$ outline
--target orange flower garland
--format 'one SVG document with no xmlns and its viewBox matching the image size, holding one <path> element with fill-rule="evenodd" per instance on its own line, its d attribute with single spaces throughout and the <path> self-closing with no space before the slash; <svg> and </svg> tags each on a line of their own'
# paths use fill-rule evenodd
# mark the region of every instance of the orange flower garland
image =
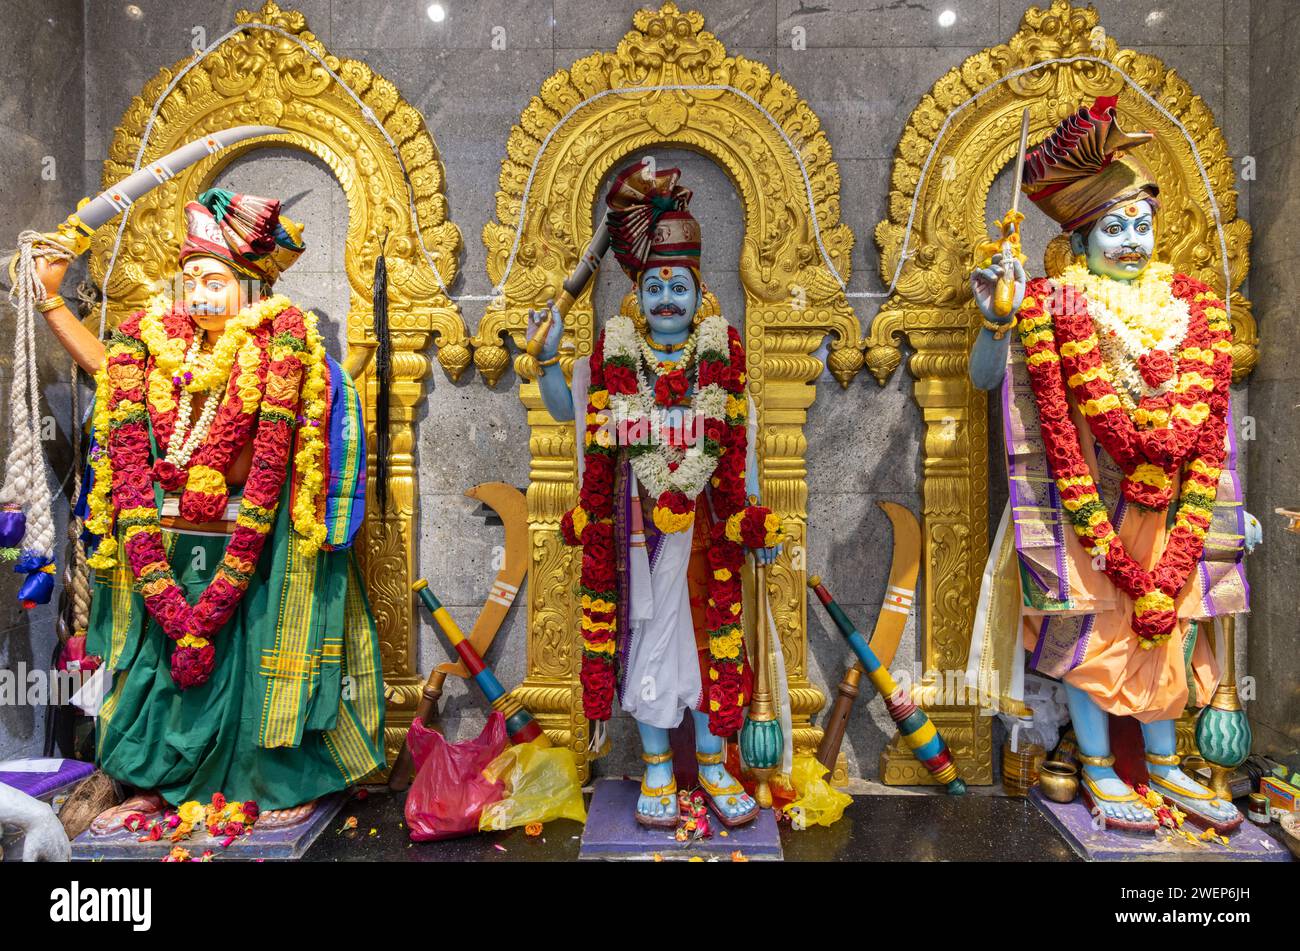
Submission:
<svg viewBox="0 0 1300 951">
<path fill-rule="evenodd" d="M 1204 284 L 1176 275 L 1171 292 L 1189 298 L 1191 322 L 1179 356 L 1180 381 L 1171 393 L 1141 400 L 1133 415 L 1148 419 L 1160 412 L 1175 427 L 1140 433 L 1123 409 L 1097 353 L 1096 337 L 1081 294 L 1062 307 L 1062 297 L 1049 279 L 1030 281 L 1017 322 L 1051 471 L 1069 519 L 1090 554 L 1103 556 L 1105 574 L 1136 603 L 1131 626 L 1144 649 L 1167 641 L 1177 622 L 1174 599 L 1186 584 L 1203 550 L 1224 458 L 1229 385 L 1231 377 L 1230 331 L 1222 305 Z M 1181 471 L 1183 482 L 1175 522 L 1156 567 L 1148 572 L 1127 553 L 1112 524 L 1081 451 L 1079 433 L 1071 418 L 1065 383 L 1066 377 L 1093 434 L 1125 472 L 1124 493 L 1129 500 L 1156 510 L 1167 508 L 1172 496 L 1172 478 Z M 1190 412 L 1200 402 L 1195 390 L 1208 390 L 1205 411 Z M 1154 466 L 1170 480 L 1168 485 L 1146 477 Z M 1055 302 L 1062 313 L 1046 313 L 1041 301 Z M 1207 386 L 1197 364 L 1210 373 Z"/>
<path fill-rule="evenodd" d="M 161 456 L 174 430 L 179 391 L 188 381 L 159 368 L 141 333 L 144 312 L 132 316 L 113 332 L 97 382 L 96 439 L 99 446 L 88 526 L 105 536 L 91 566 L 104 567 L 112 563 L 114 526 L 119 530 L 137 586 L 151 615 L 176 644 L 171 660 L 172 677 L 183 689 L 206 682 L 216 658 L 210 638 L 231 618 L 251 580 L 278 508 L 280 492 L 289 471 L 294 429 L 301 423 L 319 429 L 321 418 L 298 416 L 305 358 L 319 355 L 304 315 L 282 298 L 254 305 L 247 330 L 256 355 L 244 354 L 231 368 L 224 398 L 207 438 L 185 470 L 172 471 L 152 461 L 150 428 Z M 225 511 L 227 495 L 223 471 L 252 434 L 254 463 L 244 489 L 235 528 L 214 577 L 195 605 L 189 604 L 168 563 L 152 482 L 157 479 L 166 487 L 186 486 L 181 502 L 182 516 L 194 521 L 214 520 Z M 178 341 L 183 352 L 197 330 L 183 310 L 169 310 L 160 318 L 168 343 Z"/>
</svg>

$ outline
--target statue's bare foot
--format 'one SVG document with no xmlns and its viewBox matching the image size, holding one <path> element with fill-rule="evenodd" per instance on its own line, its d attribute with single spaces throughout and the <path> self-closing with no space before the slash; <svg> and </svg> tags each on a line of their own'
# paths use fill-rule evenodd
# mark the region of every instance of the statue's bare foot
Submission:
<svg viewBox="0 0 1300 951">
<path fill-rule="evenodd" d="M 672 752 L 659 754 L 643 754 L 642 758 L 647 764 L 638 799 L 636 819 L 639 824 L 652 828 L 676 828 L 678 820 L 677 786 L 673 771 Z"/>
<path fill-rule="evenodd" d="M 166 806 L 158 793 L 151 792 L 134 795 L 121 804 L 102 811 L 91 823 L 90 830 L 93 835 L 106 835 L 117 831 L 123 827 L 123 823 L 130 815 L 138 813 L 150 818 L 160 815 Z"/>
<path fill-rule="evenodd" d="M 1082 772 L 1081 794 L 1090 811 L 1104 823 L 1105 827 L 1127 832 L 1154 833 L 1158 826 L 1155 815 L 1140 796 L 1117 776 L 1110 764 L 1102 766 L 1085 765 Z M 1106 757 L 1112 764 L 1114 758 Z"/>
<path fill-rule="evenodd" d="M 711 807 L 725 827 L 733 828 L 745 824 L 755 819 L 759 812 L 758 804 L 729 773 L 723 764 L 723 753 L 711 754 L 696 752 L 699 766 L 698 781 Z"/>
<path fill-rule="evenodd" d="M 1212 828 L 1220 834 L 1227 834 L 1242 825 L 1243 817 L 1233 804 L 1218 797 L 1210 790 L 1186 775 L 1177 766 L 1155 762 L 1148 756 L 1148 769 L 1152 788 L 1174 804 L 1187 815 L 1189 821 L 1202 828 Z"/>
<path fill-rule="evenodd" d="M 310 817 L 314 813 L 318 800 L 311 801 L 291 808 L 271 810 L 261 813 L 255 825 L 256 830 L 267 830 L 285 828 L 301 823 Z"/>
</svg>

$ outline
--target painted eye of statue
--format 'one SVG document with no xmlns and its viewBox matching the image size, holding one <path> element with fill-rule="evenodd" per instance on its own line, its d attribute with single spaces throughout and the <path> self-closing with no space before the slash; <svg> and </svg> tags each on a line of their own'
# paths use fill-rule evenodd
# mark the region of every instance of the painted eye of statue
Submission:
<svg viewBox="0 0 1300 951">
<path fill-rule="evenodd" d="M 686 288 L 684 284 L 676 284 L 673 288 L 674 293 L 680 294 L 684 294 L 686 292 Z"/>
</svg>

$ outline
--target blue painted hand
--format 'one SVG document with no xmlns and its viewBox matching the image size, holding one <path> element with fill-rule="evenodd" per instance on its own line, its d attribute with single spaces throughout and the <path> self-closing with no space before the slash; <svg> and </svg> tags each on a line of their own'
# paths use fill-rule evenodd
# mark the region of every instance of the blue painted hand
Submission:
<svg viewBox="0 0 1300 951">
<path fill-rule="evenodd" d="M 541 310 L 529 310 L 526 333 L 526 340 L 531 341 L 549 312 L 551 324 L 539 356 L 539 360 L 548 360 L 554 357 L 558 352 L 564 328 L 563 320 L 553 302 L 548 300 L 546 307 Z"/>
</svg>

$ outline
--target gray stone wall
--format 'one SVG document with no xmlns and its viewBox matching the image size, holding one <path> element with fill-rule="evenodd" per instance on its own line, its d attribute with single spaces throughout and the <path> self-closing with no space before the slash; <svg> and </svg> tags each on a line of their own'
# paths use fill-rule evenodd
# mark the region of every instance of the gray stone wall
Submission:
<svg viewBox="0 0 1300 951">
<path fill-rule="evenodd" d="M 313 32 L 337 55 L 363 59 L 384 74 L 423 114 L 446 164 L 450 215 L 463 232 L 465 248 L 454 293 L 487 293 L 481 227 L 492 215 L 500 162 L 511 125 L 548 75 L 595 50 L 612 49 L 630 26 L 636 0 L 443 1 L 448 18 L 436 25 L 425 14 L 425 2 L 378 3 L 361 0 L 298 0 Z M 820 116 L 842 175 L 841 216 L 855 231 L 852 290 L 882 291 L 872 231 L 886 208 L 893 151 L 910 112 L 936 79 L 971 54 L 1010 37 L 1028 4 L 1019 0 L 924 0 L 920 3 L 777 0 L 696 0 L 710 30 L 729 48 L 781 72 Z M 870 628 L 885 580 L 891 548 L 888 523 L 874 503 L 887 498 L 919 510 L 921 420 L 905 370 L 881 389 L 865 371 L 845 392 L 824 372 L 809 417 L 810 563 L 859 625 Z M 527 480 L 527 432 L 512 373 L 490 390 L 472 373 L 455 385 L 435 368 L 419 420 L 420 569 L 463 627 L 470 627 L 487 592 L 501 530 L 486 527 L 462 491 L 479 482 L 500 479 L 522 487 Z M 236 9 L 256 3 L 137 0 L 135 17 L 121 3 L 92 0 L 85 5 L 85 44 L 70 57 L 84 68 L 84 113 L 76 116 L 77 136 L 84 130 L 85 190 L 94 189 L 114 126 L 133 95 L 158 70 L 187 54 L 197 25 L 212 39 L 229 29 Z M 1237 156 L 1251 147 L 1248 0 L 1169 0 L 1153 12 L 1147 5 L 1103 0 L 1101 21 L 1120 44 L 1156 53 L 1181 71 L 1216 113 Z M 338 187 L 314 160 L 278 151 L 243 160 L 227 170 L 221 184 L 298 199 L 290 213 L 308 222 L 309 250 L 282 287 L 338 324 L 347 307 L 341 257 L 347 210 Z M 733 322 L 742 320 L 737 266 L 743 220 L 734 188 L 721 170 L 696 154 L 659 152 L 661 162 L 681 163 L 705 232 L 705 277 Z M 845 744 L 853 774 L 875 777 L 879 752 L 894 732 L 878 700 L 858 707 Z M 815 606 L 809 611 L 810 673 L 832 695 L 847 658 L 842 641 Z M 523 675 L 525 611 L 513 610 L 489 657 L 507 686 Z M 451 680 L 444 703 L 445 722 L 457 736 L 478 730 L 485 705 L 462 682 Z M 609 266 L 596 291 L 602 313 L 612 313 L 626 285 L 620 271 Z M 421 617 L 420 670 L 448 656 L 444 642 Z M 12 83 L 0 97 L 0 115 L 30 112 L 33 95 Z M 617 754 L 599 767 L 606 775 L 637 769 L 633 746 L 619 742 Z M 913 620 L 898 654 L 898 665 L 915 661 L 918 650 Z M 483 304 L 468 303 L 464 310 L 471 329 L 482 315 Z M 506 49 L 489 46 L 496 26 L 505 27 Z M 1031 216 L 1032 241 L 1045 242 L 1045 228 Z M 804 29 L 808 49 L 792 49 L 795 28 Z M 630 724 L 615 721 L 615 739 L 630 738 Z M 957 17 L 951 26 L 939 26 L 940 12 L 951 9 Z M 876 302 L 861 301 L 860 315 L 867 324 Z M 5 75 L 17 75 L 21 59 L 11 59 Z"/>
<path fill-rule="evenodd" d="M 78 0 L 54 0 L 39 5 L 9 2 L 0 5 L 6 29 L 0 32 L 0 62 L 4 62 L 0 109 L 0 140 L 4 141 L 0 169 L 0 221 L 4 222 L 0 246 L 10 247 L 21 230 L 32 227 L 51 228 L 63 220 L 83 193 L 81 145 L 84 109 L 82 74 L 83 9 Z M 0 671 L 48 669 L 56 639 L 54 606 L 24 612 L 15 600 L 21 577 L 0 566 Z M 61 349 L 48 347 L 43 328 L 37 327 L 43 413 L 53 417 L 57 432 L 45 447 L 56 470 L 50 484 L 55 491 L 69 476 L 70 361 Z M 0 704 L 0 762 L 13 756 L 39 753 L 44 744 L 45 707 Z M 6 421 L 12 379 L 13 312 L 6 301 L 0 304 L 0 400 Z M 56 527 L 60 554 L 68 505 L 56 498 Z M 76 268 L 65 285 L 69 300 L 84 269 Z M 7 298 L 9 283 L 7 273 L 0 280 Z"/>
<path fill-rule="evenodd" d="M 1274 512 L 1275 507 L 1297 508 L 1298 496 L 1296 473 L 1300 462 L 1300 424 L 1297 420 L 1297 388 L 1300 383 L 1300 365 L 1291 351 L 1300 322 L 1295 303 L 1300 290 L 1297 215 L 1300 211 L 1300 131 L 1296 121 L 1300 106 L 1300 84 L 1295 65 L 1300 33 L 1297 5 L 1277 0 L 1253 0 L 1251 17 L 1250 130 L 1257 171 L 1251 279 L 1251 296 L 1261 336 L 1261 360 L 1250 381 L 1251 407 L 1257 423 L 1257 437 L 1248 447 L 1252 478 L 1248 503 L 1264 524 L 1265 545 L 1251 572 L 1253 599 L 1249 664 L 1241 673 L 1254 679 L 1258 698 L 1248 706 L 1258 750 L 1275 754 L 1295 754 L 1300 736 L 1300 688 L 1296 659 L 1296 580 L 1300 573 L 1300 539 L 1284 530 L 1288 523 Z"/>
</svg>

